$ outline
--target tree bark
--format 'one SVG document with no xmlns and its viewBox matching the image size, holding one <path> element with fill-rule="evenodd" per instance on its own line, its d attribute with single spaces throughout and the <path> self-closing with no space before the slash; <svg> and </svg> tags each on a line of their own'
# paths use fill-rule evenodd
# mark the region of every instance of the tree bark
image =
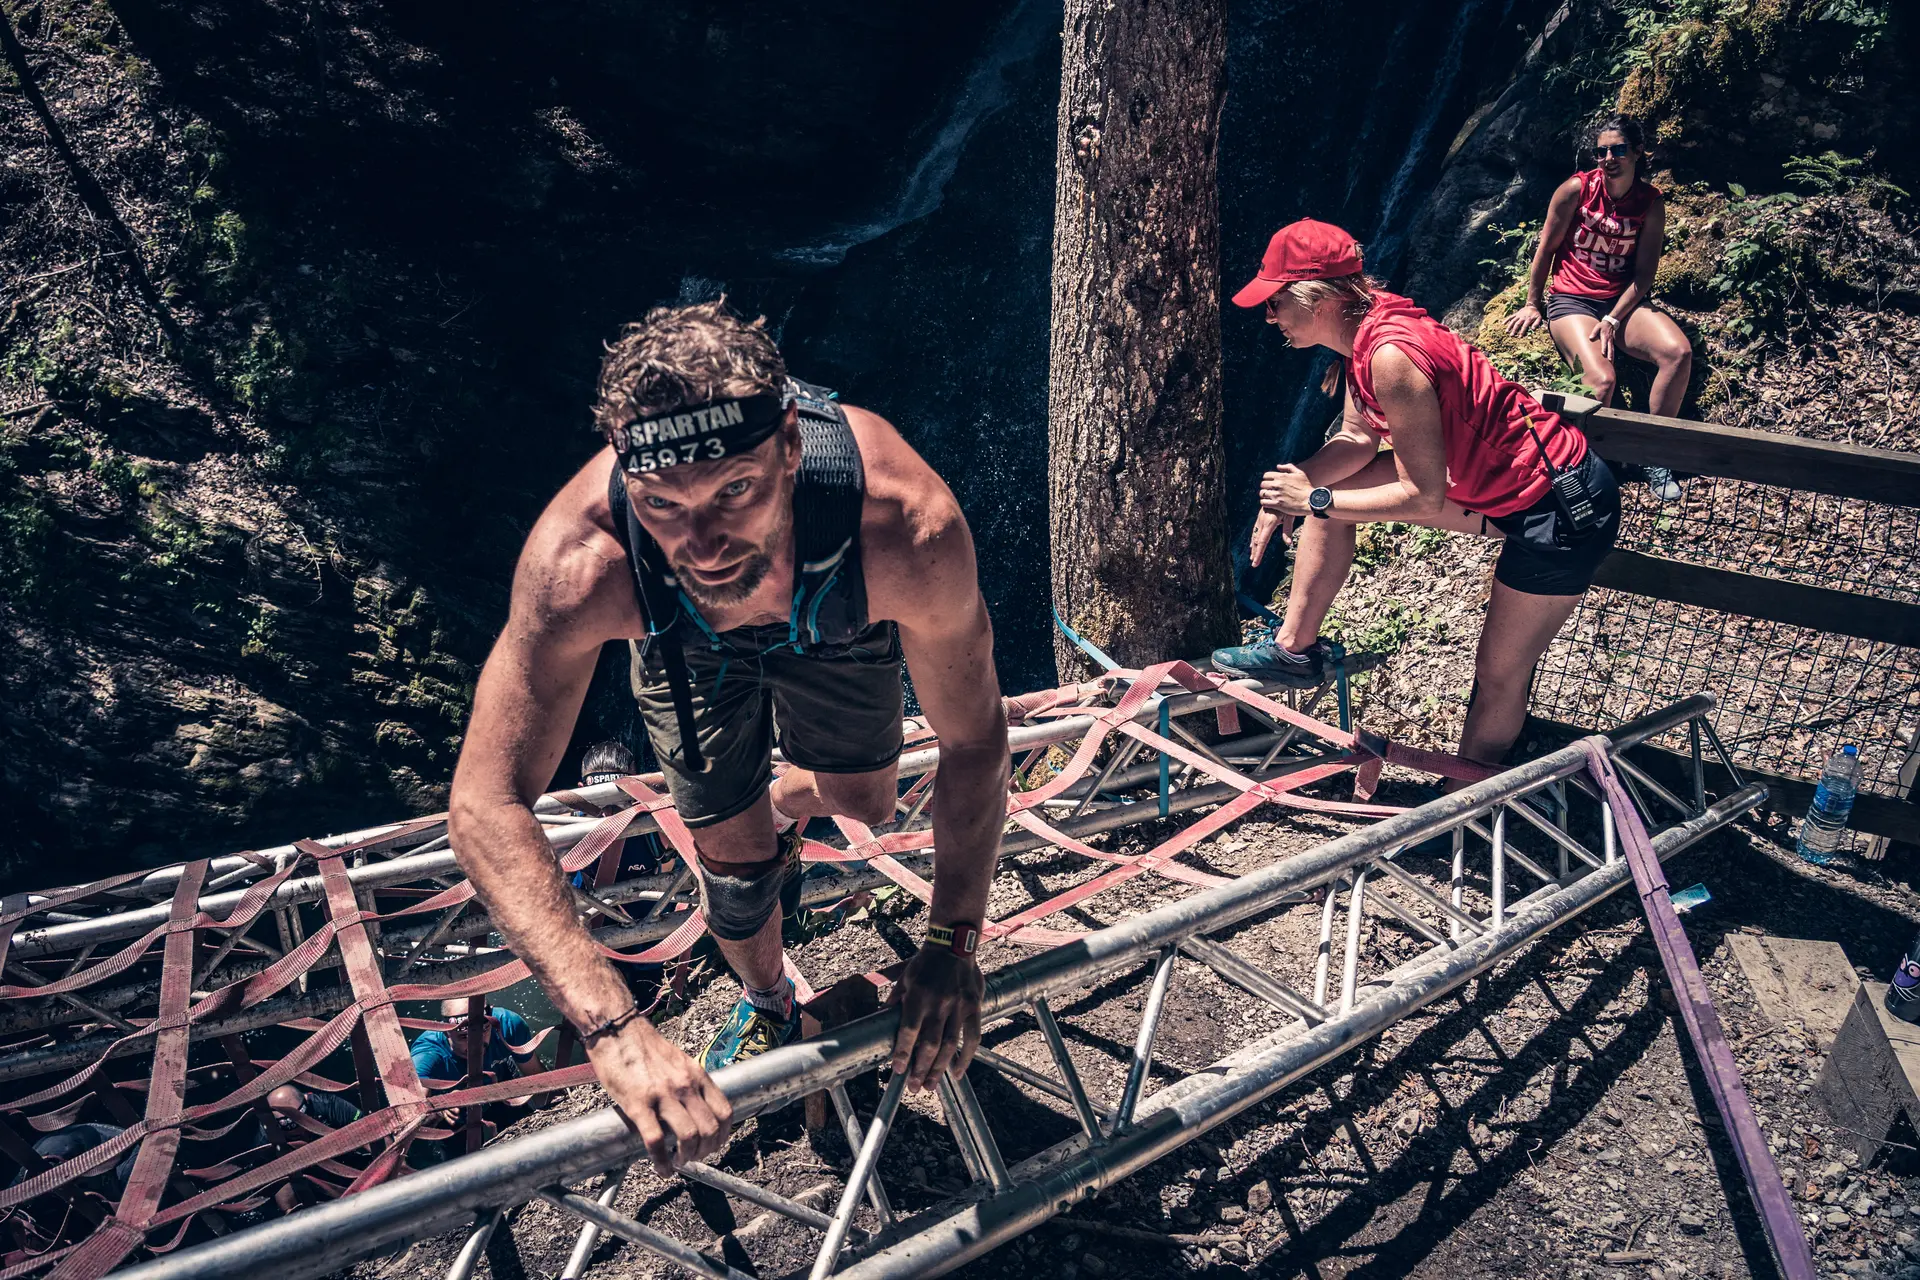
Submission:
<svg viewBox="0 0 1920 1280">
<path fill-rule="evenodd" d="M 1225 0 L 1067 0 L 1058 126 L 1049 409 L 1053 599 L 1062 619 L 1126 666 L 1200 654 L 1237 638 L 1226 537 L 1223 473 L 1217 167 L 1218 124 L 1224 98 Z M 1056 632 L 1056 663 L 1064 681 L 1087 672 L 1085 656 Z"/>
</svg>

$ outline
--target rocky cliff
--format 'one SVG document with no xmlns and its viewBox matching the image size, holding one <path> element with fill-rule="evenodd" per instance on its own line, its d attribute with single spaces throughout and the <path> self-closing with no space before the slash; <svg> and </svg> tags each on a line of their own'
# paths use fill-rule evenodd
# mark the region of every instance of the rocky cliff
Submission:
<svg viewBox="0 0 1920 1280">
<path fill-rule="evenodd" d="M 40 0 L 10 6 L 0 45 L 0 877 L 25 884 L 358 824 L 442 803 L 474 675 L 499 624 L 515 551 L 546 496 L 593 449 L 584 410 L 600 341 L 650 303 L 727 294 L 775 321 L 795 368 L 892 417 L 953 484 L 975 530 L 1010 687 L 1049 681 L 1044 486 L 1047 302 L 1059 8 L 1045 0 L 878 9 L 841 0 L 772 5 L 563 3 L 534 13 L 506 4 Z M 1229 275 L 1249 271 L 1274 224 L 1310 212 L 1382 234 L 1404 228 L 1464 116 L 1515 59 L 1547 0 L 1243 0 L 1232 8 L 1222 156 L 1223 256 Z M 1289 447 L 1312 361 L 1276 350 L 1255 316 L 1236 314 L 1225 328 L 1230 482 L 1240 516 L 1250 510 L 1250 471 Z M 580 738 L 621 730 L 630 715 L 611 680 L 594 695 Z"/>
<path fill-rule="evenodd" d="M 548 494 L 594 447 L 583 409 L 601 338 L 650 302 L 710 290 L 747 256 L 833 238 L 847 210 L 879 207 L 912 166 L 1009 6 L 886 10 L 828 0 L 803 7 L 575 4 L 533 15 L 509 5 L 316 2 L 134 5 L 38 0 L 0 22 L 0 795 L 0 879 L 46 884 L 100 867 L 362 823 L 441 803 L 476 671 L 499 620 L 517 543 Z"/>
</svg>

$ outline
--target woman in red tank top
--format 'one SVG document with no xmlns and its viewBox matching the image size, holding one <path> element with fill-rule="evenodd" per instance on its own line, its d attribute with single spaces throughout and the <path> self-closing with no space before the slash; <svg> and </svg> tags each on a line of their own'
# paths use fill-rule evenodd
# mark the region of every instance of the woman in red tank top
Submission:
<svg viewBox="0 0 1920 1280">
<path fill-rule="evenodd" d="M 1663 248 L 1665 211 L 1663 194 L 1641 177 L 1646 161 L 1641 127 L 1633 119 L 1615 116 L 1597 128 L 1591 149 L 1596 168 L 1570 176 L 1554 193 L 1531 266 L 1526 304 L 1506 319 L 1507 332 L 1520 337 L 1546 322 L 1560 354 L 1574 366 L 1596 399 L 1610 404 L 1616 384 L 1615 356 L 1619 350 L 1656 366 L 1648 412 L 1670 418 L 1678 415 L 1688 386 L 1692 354 L 1689 340 L 1671 318 L 1648 305 Z M 1665 468 L 1646 468 L 1649 488 L 1666 501 L 1679 499 L 1682 490 Z"/>
<path fill-rule="evenodd" d="M 1482 763 L 1499 764 L 1523 726 L 1532 669 L 1612 548 L 1619 521 L 1618 493 L 1606 464 L 1588 449 L 1584 436 L 1496 371 L 1486 357 L 1406 298 L 1386 292 L 1363 274 L 1359 246 L 1338 227 L 1305 219 L 1275 233 L 1257 278 L 1233 297 L 1243 307 L 1263 306 L 1290 346 L 1324 346 L 1346 357 L 1345 412 L 1339 428 L 1312 458 L 1265 473 L 1250 551 L 1259 565 L 1276 530 L 1302 516 L 1285 619 L 1269 641 L 1216 651 L 1214 667 L 1295 687 L 1314 687 L 1326 678 L 1329 649 L 1317 632 L 1352 566 L 1358 523 L 1391 520 L 1504 539 L 1477 654 L 1475 690 L 1461 735 L 1460 754 Z M 1556 474 L 1578 483 L 1586 498 L 1584 508 L 1555 494 Z"/>
</svg>

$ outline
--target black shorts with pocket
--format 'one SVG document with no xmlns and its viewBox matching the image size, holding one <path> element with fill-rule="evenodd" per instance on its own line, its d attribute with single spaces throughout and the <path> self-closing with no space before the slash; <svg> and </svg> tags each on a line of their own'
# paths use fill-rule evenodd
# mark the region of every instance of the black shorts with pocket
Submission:
<svg viewBox="0 0 1920 1280">
<path fill-rule="evenodd" d="M 1616 481 L 1606 462 L 1590 449 L 1576 468 L 1584 475 L 1593 506 L 1602 519 L 1584 534 L 1573 534 L 1550 491 L 1530 508 L 1502 517 L 1483 517 L 1486 523 L 1500 529 L 1506 536 L 1495 567 L 1495 580 L 1518 592 L 1545 596 L 1577 596 L 1587 591 L 1599 566 L 1612 551 L 1620 526 L 1620 499 Z"/>
<path fill-rule="evenodd" d="M 1584 317 L 1597 321 L 1610 314 L 1619 296 L 1597 297 L 1556 292 L 1547 294 L 1545 313 L 1548 322 L 1569 317 Z"/>
<path fill-rule="evenodd" d="M 692 828 L 714 825 L 747 810 L 766 790 L 772 777 L 771 751 L 776 741 L 788 762 L 814 772 L 852 774 L 876 771 L 890 766 L 902 752 L 904 701 L 901 647 L 894 622 L 873 623 L 848 644 L 811 646 L 802 654 L 786 646 L 790 628 L 784 623 L 739 628 L 720 633 L 715 643 L 694 632 L 684 637 L 696 731 L 710 768 L 705 774 L 690 773 L 681 768 L 680 730 L 658 647 L 636 652 L 632 683 L 644 722 L 680 817 Z"/>
</svg>

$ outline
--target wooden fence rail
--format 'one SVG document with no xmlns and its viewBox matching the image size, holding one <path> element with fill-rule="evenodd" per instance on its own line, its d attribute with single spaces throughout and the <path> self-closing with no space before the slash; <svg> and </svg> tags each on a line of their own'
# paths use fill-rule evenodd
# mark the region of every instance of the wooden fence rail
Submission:
<svg viewBox="0 0 1920 1280">
<path fill-rule="evenodd" d="M 1728 479 L 1901 507 L 1920 508 L 1920 455 L 1605 408 L 1587 397 L 1536 392 L 1543 405 L 1578 423 L 1602 457 Z M 1911 648 L 1920 648 L 1920 605 L 1687 563 L 1616 549 L 1598 571 L 1596 585 L 1635 595 Z M 1864 833 L 1920 845 L 1920 799 L 1913 782 L 1920 745 L 1909 744 L 1910 758 L 1899 774 L 1899 797 L 1860 795 L 1851 824 Z M 1811 798 L 1813 784 L 1751 768 L 1748 773 L 1769 783 L 1774 806 L 1784 812 L 1802 811 Z"/>
</svg>

